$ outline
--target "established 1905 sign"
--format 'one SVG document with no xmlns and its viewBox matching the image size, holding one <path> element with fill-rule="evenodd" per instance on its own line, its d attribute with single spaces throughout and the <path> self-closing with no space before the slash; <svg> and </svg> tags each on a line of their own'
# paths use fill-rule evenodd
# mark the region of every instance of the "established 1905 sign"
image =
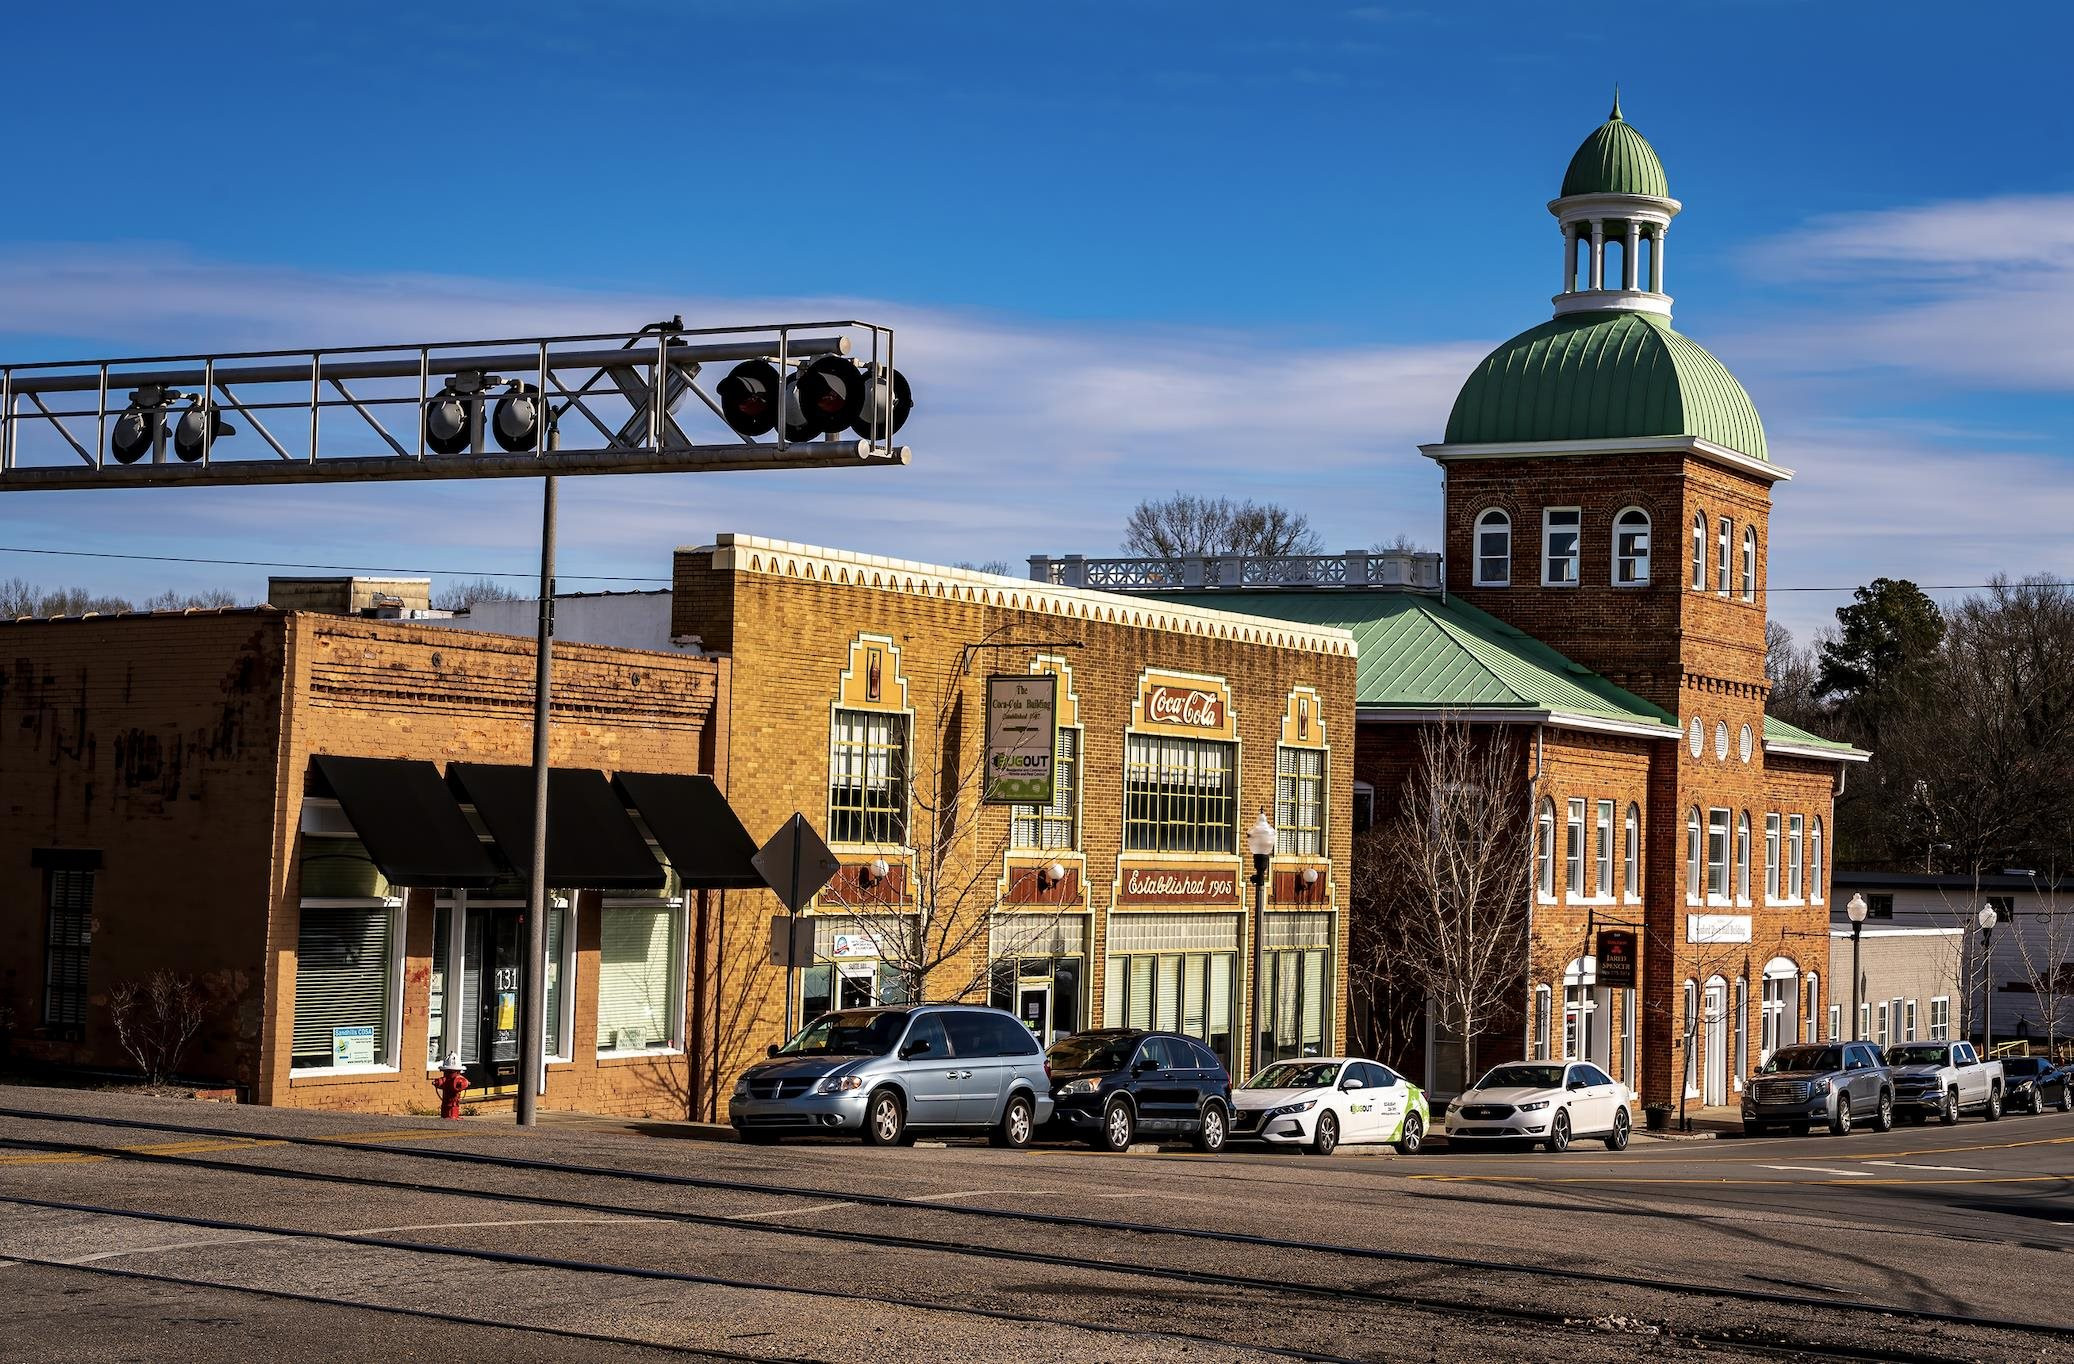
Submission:
<svg viewBox="0 0 2074 1364">
<path fill-rule="evenodd" d="M 986 742 L 984 803 L 1048 805 L 1053 800 L 1056 735 L 1056 675 L 1051 673 L 990 675 L 987 680 Z"/>
</svg>

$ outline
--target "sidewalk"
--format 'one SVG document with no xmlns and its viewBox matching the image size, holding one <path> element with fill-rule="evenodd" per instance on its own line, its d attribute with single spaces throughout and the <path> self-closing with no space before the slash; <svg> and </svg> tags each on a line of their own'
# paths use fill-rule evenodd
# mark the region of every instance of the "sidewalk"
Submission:
<svg viewBox="0 0 2074 1364">
<path fill-rule="evenodd" d="M 1725 1135 L 1742 1136 L 1741 1108 L 1736 1105 L 1709 1107 L 1691 1105 L 1685 1109 L 1682 1127 L 1680 1112 L 1674 1107 L 1671 1112 L 1669 1129 L 1655 1134 L 1640 1129 L 1633 1134 L 1636 1141 L 1676 1141 L 1715 1140 Z"/>
</svg>

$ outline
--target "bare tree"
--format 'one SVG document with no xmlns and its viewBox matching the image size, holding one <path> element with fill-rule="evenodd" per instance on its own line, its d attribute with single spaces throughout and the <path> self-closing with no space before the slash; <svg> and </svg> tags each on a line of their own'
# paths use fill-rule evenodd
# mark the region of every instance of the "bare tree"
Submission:
<svg viewBox="0 0 2074 1364">
<path fill-rule="evenodd" d="M 1235 502 L 1227 498 L 1212 499 L 1179 492 L 1167 499 L 1141 501 L 1127 519 L 1122 547 L 1126 553 L 1162 558 L 1224 554 L 1269 555 L 1300 555 L 1320 553 L 1323 544 L 1305 515 L 1273 503 Z"/>
<path fill-rule="evenodd" d="M 1474 732 L 1465 721 L 1446 719 L 1419 731 L 1419 753 L 1399 807 L 1370 846 L 1375 855 L 1357 862 L 1358 894 L 1379 908 L 1377 933 L 1362 937 L 1359 972 L 1401 996 L 1414 992 L 1432 1012 L 1437 1026 L 1464 1051 L 1465 1071 L 1477 1040 L 1516 1010 L 1525 973 L 1532 876 L 1533 794 L 1516 741 L 1502 735 Z"/>
<path fill-rule="evenodd" d="M 431 605 L 437 609 L 453 611 L 464 610 L 479 602 L 495 602 L 521 600 L 523 596 L 520 592 L 494 579 L 480 577 L 472 579 L 452 581 L 444 585 L 432 599 Z"/>
<path fill-rule="evenodd" d="M 954 567 L 977 572 L 998 575 L 1009 575 L 1011 567 L 1008 561 L 996 558 L 981 562 L 961 560 L 954 563 Z"/>
<path fill-rule="evenodd" d="M 2074 901 L 2063 905 L 2059 876 L 2053 874 L 2036 878 L 2034 907 L 2008 929 L 2015 940 L 2021 980 L 2033 995 L 2048 1055 L 2056 1058 L 2070 1005 L 2074 1003 Z"/>
<path fill-rule="evenodd" d="M 176 1073 L 185 1050 L 208 1017 L 208 997 L 194 979 L 162 968 L 141 981 L 133 979 L 120 982 L 110 991 L 110 1014 L 119 1045 L 133 1059 L 150 1084 L 162 1084 Z"/>
<path fill-rule="evenodd" d="M 1386 540 L 1378 540 L 1371 545 L 1369 552 L 1375 554 L 1416 554 L 1430 552 L 1427 547 L 1421 544 L 1412 536 L 1402 531 Z"/>
</svg>

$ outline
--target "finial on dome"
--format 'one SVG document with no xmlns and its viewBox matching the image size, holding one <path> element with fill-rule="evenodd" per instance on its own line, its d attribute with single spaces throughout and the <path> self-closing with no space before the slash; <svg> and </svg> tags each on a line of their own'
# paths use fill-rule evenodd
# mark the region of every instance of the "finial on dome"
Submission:
<svg viewBox="0 0 2074 1364">
<path fill-rule="evenodd" d="M 1616 81 L 1614 92 L 1613 103 L 1609 121 L 1622 121 L 1622 113 L 1619 94 L 1619 87 Z"/>
</svg>

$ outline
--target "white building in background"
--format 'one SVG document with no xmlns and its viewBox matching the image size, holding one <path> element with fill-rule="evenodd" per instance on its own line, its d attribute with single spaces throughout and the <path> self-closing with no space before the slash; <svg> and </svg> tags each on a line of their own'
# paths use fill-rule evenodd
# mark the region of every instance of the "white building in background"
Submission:
<svg viewBox="0 0 2074 1364">
<path fill-rule="evenodd" d="M 670 632 L 672 594 L 668 588 L 644 591 L 558 594 L 555 600 L 554 636 L 557 641 L 597 644 L 670 652 L 698 652 L 696 642 L 673 643 Z M 528 637 L 537 631 L 538 599 L 477 602 L 449 620 L 441 620 L 441 626 Z"/>
</svg>

